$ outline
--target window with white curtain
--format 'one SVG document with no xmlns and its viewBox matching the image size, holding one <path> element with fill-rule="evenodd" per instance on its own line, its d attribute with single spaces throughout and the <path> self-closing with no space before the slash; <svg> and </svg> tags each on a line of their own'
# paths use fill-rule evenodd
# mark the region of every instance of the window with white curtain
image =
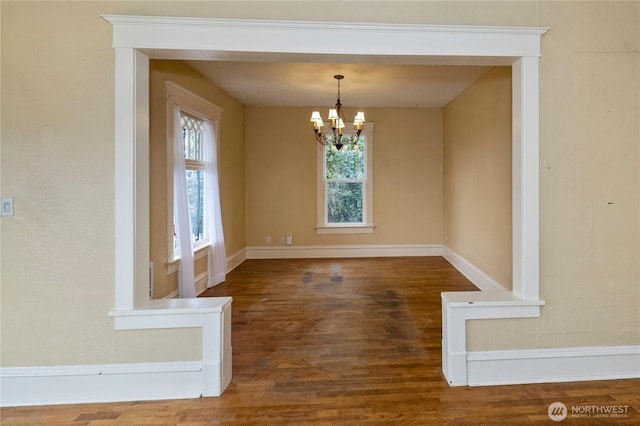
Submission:
<svg viewBox="0 0 640 426">
<path fill-rule="evenodd" d="M 207 207 L 205 185 L 206 164 L 204 158 L 204 121 L 181 110 L 180 122 L 185 165 L 185 171 L 187 190 L 187 197 L 191 227 L 192 239 L 195 251 L 207 245 L 208 239 L 204 229 L 205 211 Z"/>
<path fill-rule="evenodd" d="M 167 82 L 167 120 L 168 124 L 167 135 L 169 164 L 174 164 L 168 177 L 169 199 L 168 221 L 169 229 L 169 264 L 177 264 L 179 297 L 195 297 L 194 254 L 197 250 L 199 259 L 206 253 L 208 260 L 206 287 L 210 287 L 224 281 L 226 274 L 226 257 L 221 212 L 218 173 L 218 151 L 219 147 L 218 132 L 222 110 L 205 99 L 171 82 Z"/>
</svg>

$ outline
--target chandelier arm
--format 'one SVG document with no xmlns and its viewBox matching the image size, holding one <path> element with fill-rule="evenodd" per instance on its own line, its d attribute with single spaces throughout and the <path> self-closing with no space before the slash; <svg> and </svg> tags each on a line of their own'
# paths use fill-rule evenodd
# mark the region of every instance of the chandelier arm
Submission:
<svg viewBox="0 0 640 426">
<path fill-rule="evenodd" d="M 316 136 L 317 142 L 324 146 L 325 146 L 329 143 L 327 137 L 324 135 L 320 133 L 316 133 Z"/>
</svg>

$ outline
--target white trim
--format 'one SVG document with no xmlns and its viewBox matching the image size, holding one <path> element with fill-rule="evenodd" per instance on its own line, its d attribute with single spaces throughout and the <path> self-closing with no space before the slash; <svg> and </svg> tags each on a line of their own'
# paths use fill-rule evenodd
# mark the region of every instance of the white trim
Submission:
<svg viewBox="0 0 640 426">
<path fill-rule="evenodd" d="M 85 365 L 71 366 L 37 367 L 8 367 L 0 368 L 1 406 L 20 406 L 108 402 L 189 398 L 199 398 L 203 393 L 203 363 L 198 361 L 191 362 L 175 362 L 132 364 Z"/>
<path fill-rule="evenodd" d="M 524 55 L 512 65 L 512 115 L 513 119 L 512 140 L 512 261 L 513 267 L 511 292 L 499 291 L 484 291 L 479 294 L 465 292 L 458 294 L 451 292 L 442 293 L 442 320 L 443 334 L 442 351 L 443 373 L 451 386 L 468 385 L 468 371 L 466 345 L 466 319 L 477 319 L 540 317 L 540 308 L 545 302 L 539 299 L 539 113 L 539 55 L 531 56 Z M 478 298 L 483 299 L 494 297 L 497 303 L 503 295 L 509 295 L 513 300 L 501 301 L 499 305 L 487 306 L 478 311 Z M 525 301 L 529 301 L 539 306 L 526 306 Z"/>
<path fill-rule="evenodd" d="M 512 260 L 513 264 L 512 287 L 514 294 L 527 299 L 537 299 L 539 295 L 539 57 L 522 57 L 512 65 L 512 174 Z"/>
<path fill-rule="evenodd" d="M 138 197 L 137 194 L 148 194 L 148 143 L 149 139 L 148 122 L 148 57 L 131 48 L 116 48 L 115 53 L 115 180 L 115 305 L 121 309 L 132 309 L 136 302 L 136 287 L 147 280 L 141 280 L 141 276 L 148 276 L 149 257 L 148 252 L 148 197 Z M 144 75 L 144 82 L 139 81 Z"/>
<path fill-rule="evenodd" d="M 375 225 L 352 225 L 348 226 L 316 226 L 316 233 L 320 235 L 337 234 L 370 234 L 374 232 Z"/>
<path fill-rule="evenodd" d="M 316 165 L 317 199 L 317 221 L 316 232 L 318 235 L 331 234 L 368 234 L 373 233 L 375 228 L 374 221 L 373 195 L 374 175 L 374 162 L 373 158 L 374 144 L 374 133 L 375 123 L 369 122 L 363 124 L 361 134 L 365 139 L 364 147 L 365 159 L 365 179 L 361 179 L 355 180 L 363 183 L 363 223 L 335 224 L 328 222 L 327 198 L 327 184 L 325 162 L 325 157 L 326 147 L 318 142 L 316 152 L 317 161 Z M 345 134 L 349 134 L 354 131 L 354 127 L 351 123 L 345 126 Z"/>
<path fill-rule="evenodd" d="M 145 306 L 132 310 L 113 310 L 109 312 L 109 316 L 114 318 L 115 330 L 150 329 L 204 327 L 206 322 L 205 315 L 215 316 L 223 313 L 231 307 L 232 297 L 217 297 L 215 298 L 193 298 L 159 299 L 150 300 Z"/>
<path fill-rule="evenodd" d="M 206 290 L 207 290 L 208 276 L 208 272 L 206 271 L 202 273 L 195 277 L 195 283 L 196 295 L 200 295 L 202 293 Z"/>
<path fill-rule="evenodd" d="M 213 121 L 219 121 L 224 110 L 220 107 L 200 96 L 168 79 L 165 83 L 167 91 L 167 102 L 180 106 L 182 109 L 190 114 L 202 119 Z"/>
<path fill-rule="evenodd" d="M 562 382 L 577 381 L 623 379 L 640 378 L 640 346 L 588 347 L 544 349 L 493 351 L 481 352 L 471 352 L 467 353 L 468 371 L 468 384 L 472 386 Z"/>
<path fill-rule="evenodd" d="M 161 299 L 169 299 L 178 298 L 179 294 L 179 291 L 176 287 L 176 289 L 165 296 Z"/>
<path fill-rule="evenodd" d="M 435 244 L 419 244 L 415 245 L 350 245 L 304 246 L 255 246 L 246 248 L 246 259 L 276 259 L 299 258 L 333 258 L 338 257 L 345 258 L 368 257 L 404 257 L 427 256 L 442 256 L 442 249 L 441 245 Z"/>
<path fill-rule="evenodd" d="M 448 26 L 438 25 L 295 21 L 272 21 L 260 20 L 103 15 L 114 27 L 113 47 L 120 47 L 150 50 L 160 50 L 163 55 L 176 55 L 164 50 L 185 50 L 200 53 L 199 59 L 229 58 L 233 52 L 245 53 L 244 59 L 265 59 L 258 54 L 278 52 L 291 55 L 309 51 L 309 44 L 313 45 L 317 56 L 328 55 L 329 62 L 341 55 L 437 56 L 441 64 L 448 64 L 444 60 L 454 57 L 468 57 L 470 61 L 477 57 L 503 57 L 540 56 L 539 38 L 548 29 L 528 27 Z M 343 43 L 346 37 L 351 43 Z"/>
<path fill-rule="evenodd" d="M 513 65 L 513 192 L 514 206 L 513 249 L 514 269 L 513 292 L 483 292 L 485 297 L 494 294 L 498 302 L 503 295 L 515 295 L 538 303 L 539 281 L 539 208 L 538 195 L 539 95 L 538 68 L 541 36 L 549 29 L 538 28 L 438 26 L 425 25 L 311 22 L 297 21 L 263 21 L 103 15 L 113 26 L 113 45 L 116 51 L 115 70 L 115 148 L 116 273 L 115 308 L 120 311 L 131 310 L 141 302 L 133 294 L 148 296 L 147 269 L 149 260 L 148 209 L 148 91 L 149 85 L 148 58 L 171 59 L 199 59 L 254 60 L 296 62 L 312 58 L 338 64 L 346 57 L 365 63 L 488 65 Z M 446 357 L 443 343 L 443 369 L 447 378 L 466 379 L 466 342 L 465 321 L 470 310 L 449 306 L 447 293 L 442 295 L 453 323 L 443 327 L 443 339 L 448 343 L 455 342 L 464 353 L 464 365 L 453 364 Z M 540 311 L 516 304 L 515 309 L 492 312 L 500 318 L 508 314 L 536 316 Z M 157 323 L 168 327 L 172 320 Z M 455 358 L 458 354 L 449 350 L 447 354 Z M 487 316 L 492 311 L 483 310 Z"/>
<path fill-rule="evenodd" d="M 359 58 L 359 62 L 428 63 L 468 65 L 475 64 L 513 65 L 514 177 L 514 199 L 521 203 L 514 210 L 514 217 L 524 218 L 522 223 L 514 228 L 514 262 L 523 267 L 514 268 L 514 274 L 520 275 L 513 285 L 515 294 L 535 300 L 538 293 L 538 215 L 537 181 L 538 155 L 538 58 L 540 54 L 540 38 L 548 29 L 534 28 L 411 25 L 399 24 L 306 22 L 300 21 L 265 21 L 104 15 L 105 19 L 113 24 L 113 45 L 116 51 L 116 260 L 116 309 L 131 309 L 134 304 L 133 291 L 141 285 L 142 269 L 146 272 L 148 243 L 148 218 L 144 216 L 147 187 L 143 177 L 148 156 L 145 149 L 148 139 L 148 106 L 139 102 L 148 91 L 148 72 L 143 65 L 151 58 L 182 59 L 197 56 L 201 59 L 249 59 L 253 54 L 272 61 L 290 61 L 307 59 L 311 56 L 332 62 L 348 56 Z M 341 43 L 347 38 L 352 43 Z"/>
<path fill-rule="evenodd" d="M 522 299 L 507 291 L 465 291 L 461 292 L 445 292 L 441 293 L 442 301 L 442 368 L 444 376 L 451 386 L 468 386 L 467 356 L 466 343 L 467 339 L 466 330 L 466 321 L 473 319 L 523 318 L 540 317 L 540 307 L 546 303 L 541 300 L 532 300 Z"/>
<path fill-rule="evenodd" d="M 142 307 L 136 309 L 112 310 L 108 315 L 114 318 L 114 326 L 116 330 L 129 330 L 179 328 L 202 328 L 202 378 L 201 383 L 202 389 L 201 396 L 219 396 L 230 383 L 232 374 L 231 321 L 231 305 L 232 299 L 228 297 L 216 297 L 212 298 L 187 298 L 150 300 Z"/>
<path fill-rule="evenodd" d="M 227 255 L 226 264 L 227 274 L 233 270 L 241 264 L 247 259 L 246 248 L 243 248 L 228 256 Z"/>
<path fill-rule="evenodd" d="M 503 286 L 485 273 L 459 254 L 446 246 L 442 246 L 442 256 L 453 266 L 476 286 L 483 291 L 507 291 L 504 286 Z"/>
</svg>

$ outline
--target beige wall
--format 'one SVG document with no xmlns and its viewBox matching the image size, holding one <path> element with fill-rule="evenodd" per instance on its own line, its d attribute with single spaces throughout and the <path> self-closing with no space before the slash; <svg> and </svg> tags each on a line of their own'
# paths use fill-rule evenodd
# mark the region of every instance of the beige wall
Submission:
<svg viewBox="0 0 640 426">
<path fill-rule="evenodd" d="M 314 108 L 249 108 L 246 113 L 247 157 L 247 246 L 266 245 L 266 235 L 272 235 L 272 245 L 280 245 L 280 236 L 292 231 L 294 245 L 357 244 L 440 244 L 442 237 L 442 181 L 441 176 L 442 154 L 442 115 L 440 110 L 426 109 L 365 109 L 367 121 L 375 123 L 373 160 L 374 168 L 374 223 L 376 227 L 373 234 L 343 235 L 316 235 L 315 227 L 317 223 L 316 182 L 316 155 L 318 144 L 315 139 L 309 118 Z M 346 108 L 345 117 L 353 116 L 356 112 Z M 286 125 L 283 133 L 283 121 Z"/>
<path fill-rule="evenodd" d="M 195 71 L 180 61 L 151 60 L 150 65 L 150 257 L 154 265 L 154 298 L 162 298 L 177 289 L 177 272 L 167 276 L 168 247 L 167 226 L 168 203 L 167 198 L 167 149 L 166 130 L 167 98 L 166 81 L 172 81 L 223 109 L 220 127 L 220 166 L 219 171 L 221 206 L 227 256 L 245 247 L 245 197 L 244 106 L 225 92 L 214 86 Z M 196 268 L 196 276 L 200 271 Z"/>
<path fill-rule="evenodd" d="M 445 245 L 462 256 L 510 291 L 512 283 L 512 233 L 511 212 L 512 206 L 511 185 L 511 67 L 495 67 L 446 106 L 443 111 L 444 123 L 443 213 Z"/>
<path fill-rule="evenodd" d="M 102 8 L 85 4 L 2 2 L 1 89 L 2 195 L 15 197 L 15 216 L 1 219 L 1 357 L 2 366 L 35 366 L 191 360 L 201 359 L 200 334 L 198 329 L 135 331 L 115 331 L 113 321 L 107 314 L 114 305 L 115 290 L 114 205 L 114 53 L 111 47 L 111 27 L 98 16 Z"/>
<path fill-rule="evenodd" d="M 269 19 L 336 20 L 370 22 L 528 26 L 552 27 L 542 40 L 541 82 L 540 211 L 541 295 L 547 302 L 539 319 L 472 321 L 471 350 L 640 344 L 639 208 L 640 182 L 638 172 L 639 150 L 639 2 L 554 2 L 328 2 L 0 2 L 1 12 L 2 195 L 15 197 L 16 217 L 1 219 L 1 361 L 3 366 L 89 364 L 197 359 L 200 355 L 198 330 L 115 331 L 107 312 L 114 304 L 114 52 L 111 46 L 111 27 L 99 14 L 132 14 Z M 248 243 L 263 236 L 247 236 Z"/>
<path fill-rule="evenodd" d="M 640 212 L 639 208 L 640 180 L 639 170 L 640 118 L 640 2 L 591 2 L 574 4 L 567 2 L 543 2 L 540 6 L 541 16 L 540 25 L 552 28 L 542 39 L 540 98 L 540 296 L 547 302 L 539 319 L 475 321 L 467 326 L 472 338 L 468 346 L 473 350 L 524 348 L 619 345 L 640 345 Z"/>
</svg>

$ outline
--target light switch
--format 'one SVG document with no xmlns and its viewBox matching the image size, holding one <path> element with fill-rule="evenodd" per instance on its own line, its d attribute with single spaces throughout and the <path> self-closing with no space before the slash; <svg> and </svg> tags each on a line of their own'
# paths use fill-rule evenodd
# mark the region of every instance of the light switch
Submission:
<svg viewBox="0 0 640 426">
<path fill-rule="evenodd" d="M 1 200 L 1 216 L 13 216 L 14 214 L 14 201 L 12 197 L 2 197 Z"/>
</svg>

